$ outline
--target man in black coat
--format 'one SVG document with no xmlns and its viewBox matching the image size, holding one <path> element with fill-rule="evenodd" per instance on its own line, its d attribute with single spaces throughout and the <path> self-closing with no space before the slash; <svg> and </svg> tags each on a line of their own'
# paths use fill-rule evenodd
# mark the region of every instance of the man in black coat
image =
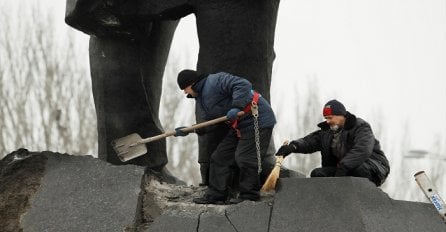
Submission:
<svg viewBox="0 0 446 232">
<path fill-rule="evenodd" d="M 380 143 L 375 137 L 369 124 L 361 118 L 359 118 L 347 111 L 343 104 L 336 100 L 331 100 L 324 105 L 323 114 L 325 121 L 318 124 L 319 129 L 300 139 L 292 141 L 288 145 L 284 145 L 278 150 L 277 154 L 286 156 L 292 153 L 312 153 L 320 150 L 322 157 L 322 167 L 314 169 L 311 173 L 311 177 L 330 177 L 351 176 L 367 178 L 378 186 L 382 184 L 388 176 L 390 169 L 388 161 L 380 147 Z"/>
</svg>

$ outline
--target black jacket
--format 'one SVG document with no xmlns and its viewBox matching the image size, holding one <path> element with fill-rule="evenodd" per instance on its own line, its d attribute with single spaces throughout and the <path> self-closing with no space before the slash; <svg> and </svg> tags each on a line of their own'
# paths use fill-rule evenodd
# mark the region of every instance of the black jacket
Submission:
<svg viewBox="0 0 446 232">
<path fill-rule="evenodd" d="M 386 176 L 390 170 L 388 161 L 380 147 L 380 143 L 375 137 L 369 124 L 365 121 L 348 112 L 347 112 L 345 124 L 340 139 L 344 151 L 340 158 L 338 158 L 332 154 L 331 145 L 333 134 L 329 126 L 325 121 L 318 124 L 319 130 L 311 133 L 303 138 L 291 142 L 296 148 L 296 153 L 312 153 L 317 151 L 321 151 L 322 159 L 322 167 L 338 167 L 338 173 L 345 173 L 358 167 L 369 159 L 373 160 L 382 165 L 385 173 L 381 173 Z"/>
</svg>

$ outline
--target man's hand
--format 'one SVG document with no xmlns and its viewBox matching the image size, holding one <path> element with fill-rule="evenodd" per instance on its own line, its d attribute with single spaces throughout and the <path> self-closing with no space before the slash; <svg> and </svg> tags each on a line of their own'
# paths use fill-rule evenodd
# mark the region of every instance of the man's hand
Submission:
<svg viewBox="0 0 446 232">
<path fill-rule="evenodd" d="M 279 149 L 276 154 L 276 156 L 281 156 L 285 157 L 294 152 L 295 152 L 296 148 L 296 146 L 292 144 L 287 144 L 289 145 L 282 145 Z"/>
<path fill-rule="evenodd" d="M 174 135 L 175 137 L 182 136 L 186 136 L 190 133 L 189 132 L 185 132 L 180 129 L 183 129 L 187 127 L 181 126 L 183 127 L 179 127 L 175 128 L 175 135 Z"/>
<path fill-rule="evenodd" d="M 232 121 L 236 120 L 238 116 L 237 117 L 237 113 L 241 110 L 237 108 L 231 108 L 227 113 L 226 115 L 228 119 Z"/>
</svg>

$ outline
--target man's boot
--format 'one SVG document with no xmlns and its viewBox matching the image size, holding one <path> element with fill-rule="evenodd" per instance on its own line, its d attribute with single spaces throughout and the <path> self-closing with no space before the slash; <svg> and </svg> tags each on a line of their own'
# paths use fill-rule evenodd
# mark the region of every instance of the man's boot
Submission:
<svg viewBox="0 0 446 232">
<path fill-rule="evenodd" d="M 202 197 L 198 198 L 194 198 L 193 201 L 194 203 L 199 204 L 211 204 L 222 205 L 226 203 L 226 197 L 217 197 L 210 195 L 206 194 Z"/>
<path fill-rule="evenodd" d="M 148 166 L 145 170 L 145 174 L 148 175 L 152 175 L 156 176 L 159 180 L 165 182 L 169 184 L 182 185 L 186 185 L 186 182 L 183 181 L 172 175 L 168 169 L 164 166 L 163 167 L 157 168 L 148 168 Z"/>
</svg>

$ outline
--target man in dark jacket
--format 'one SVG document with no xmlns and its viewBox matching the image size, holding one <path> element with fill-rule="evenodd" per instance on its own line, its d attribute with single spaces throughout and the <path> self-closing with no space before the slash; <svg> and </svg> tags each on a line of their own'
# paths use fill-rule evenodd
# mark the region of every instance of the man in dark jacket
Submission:
<svg viewBox="0 0 446 232">
<path fill-rule="evenodd" d="M 203 197 L 194 199 L 196 204 L 221 204 L 227 201 L 229 182 L 235 165 L 239 170 L 239 198 L 231 199 L 231 203 L 237 203 L 246 200 L 259 200 L 260 196 L 259 192 L 260 188 L 259 177 L 262 164 L 261 157 L 265 156 L 270 141 L 273 128 L 276 122 L 275 116 L 268 102 L 252 89 L 252 84 L 243 78 L 223 72 L 207 75 L 199 75 L 195 70 L 182 70 L 178 76 L 178 85 L 189 98 L 194 98 L 202 120 L 211 120 L 226 115 L 230 120 L 229 125 L 230 129 L 210 157 L 209 184 L 207 192 Z M 252 102 L 256 102 L 258 109 L 258 130 L 254 129 L 255 119 L 251 113 Z M 176 136 L 183 136 L 188 134 L 181 131 L 181 127 L 176 129 Z M 244 111 L 244 115 L 239 118 L 236 113 Z M 259 136 L 259 141 L 256 142 L 255 131 Z"/>
<path fill-rule="evenodd" d="M 291 142 L 287 145 L 281 146 L 277 153 L 286 156 L 292 153 L 312 153 L 320 150 L 322 157 L 322 167 L 314 169 L 311 173 L 311 177 L 316 177 L 351 176 L 367 178 L 378 186 L 384 182 L 390 170 L 389 163 L 380 147 L 379 141 L 375 137 L 369 124 L 361 118 L 359 118 L 347 111 L 343 104 L 336 100 L 331 100 L 323 107 L 323 114 L 325 121 L 318 124 L 319 130 L 311 133 L 303 138 Z"/>
</svg>

